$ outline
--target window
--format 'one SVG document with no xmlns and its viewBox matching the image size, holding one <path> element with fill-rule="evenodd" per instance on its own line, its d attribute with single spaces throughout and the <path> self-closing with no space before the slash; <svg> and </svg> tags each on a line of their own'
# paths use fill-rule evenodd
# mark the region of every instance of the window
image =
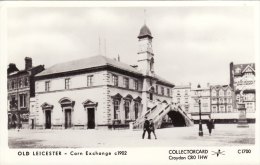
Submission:
<svg viewBox="0 0 260 165">
<path fill-rule="evenodd" d="M 178 95 L 180 95 L 180 91 L 178 89 L 177 94 Z"/>
<path fill-rule="evenodd" d="M 23 87 L 22 86 L 22 79 L 19 79 L 18 82 L 19 88 Z"/>
<path fill-rule="evenodd" d="M 158 85 L 156 85 L 156 91 L 155 91 L 158 95 Z"/>
<path fill-rule="evenodd" d="M 124 103 L 125 109 L 125 119 L 129 119 L 129 108 L 130 102 L 129 101 L 125 101 L 125 105 Z"/>
<path fill-rule="evenodd" d="M 50 81 L 45 81 L 45 91 L 49 91 L 50 89 Z"/>
<path fill-rule="evenodd" d="M 120 112 L 119 109 L 119 104 L 120 104 L 119 100 L 114 100 L 114 119 L 119 119 Z"/>
<path fill-rule="evenodd" d="M 170 90 L 171 89 L 167 88 L 167 96 L 170 96 Z"/>
<path fill-rule="evenodd" d="M 185 98 L 185 103 L 188 103 L 188 98 Z"/>
<path fill-rule="evenodd" d="M 219 98 L 219 104 L 222 104 L 223 103 L 223 99 L 221 98 Z"/>
<path fill-rule="evenodd" d="M 124 87 L 128 89 L 129 87 L 129 78 L 124 78 L 124 79 L 123 83 Z"/>
<path fill-rule="evenodd" d="M 71 79 L 67 78 L 65 80 L 65 89 L 69 89 L 70 87 L 70 80 Z"/>
<path fill-rule="evenodd" d="M 134 106 L 135 114 L 135 119 L 139 118 L 138 117 L 139 105 L 139 103 L 137 102 L 135 102 Z"/>
<path fill-rule="evenodd" d="M 227 90 L 227 96 L 231 96 L 231 91 L 229 90 Z"/>
<path fill-rule="evenodd" d="M 152 102 L 153 98 L 153 93 L 151 91 L 149 94 L 149 98 Z"/>
<path fill-rule="evenodd" d="M 137 90 L 138 90 L 138 81 L 136 80 L 134 80 L 134 89 Z"/>
<path fill-rule="evenodd" d="M 228 107 L 228 112 L 231 112 L 232 111 L 232 107 L 233 106 L 229 105 L 228 105 L 227 109 Z"/>
<path fill-rule="evenodd" d="M 212 91 L 212 96 L 216 96 L 217 95 L 215 90 Z"/>
<path fill-rule="evenodd" d="M 224 107 L 225 106 L 220 106 L 220 112 L 225 112 Z"/>
<path fill-rule="evenodd" d="M 93 75 L 88 75 L 87 78 L 87 85 L 88 87 L 93 86 Z"/>
<path fill-rule="evenodd" d="M 114 86 L 118 86 L 118 76 L 116 75 L 112 75 L 112 82 Z"/>
<path fill-rule="evenodd" d="M 15 83 L 14 79 L 11 83 L 11 89 L 14 89 L 15 87 Z"/>
<path fill-rule="evenodd" d="M 185 90 L 185 94 L 187 97 L 188 94 L 188 90 Z"/>
<path fill-rule="evenodd" d="M 217 112 L 216 106 L 213 106 L 212 108 L 212 112 L 215 113 Z"/>
<path fill-rule="evenodd" d="M 24 86 L 28 86 L 29 82 L 28 83 L 28 78 L 24 78 Z"/>
<path fill-rule="evenodd" d="M 161 87 L 161 94 L 164 95 L 164 87 Z"/>
<path fill-rule="evenodd" d="M 27 103 L 26 105 L 26 96 L 28 95 L 24 94 L 20 94 L 19 96 L 20 98 L 19 102 L 20 100 L 20 107 L 26 107 Z"/>
<path fill-rule="evenodd" d="M 224 96 L 224 91 L 222 90 L 219 91 L 219 96 Z"/>
<path fill-rule="evenodd" d="M 15 95 L 12 95 L 10 101 L 11 99 L 10 104 L 10 108 L 17 108 L 17 101 Z"/>
</svg>

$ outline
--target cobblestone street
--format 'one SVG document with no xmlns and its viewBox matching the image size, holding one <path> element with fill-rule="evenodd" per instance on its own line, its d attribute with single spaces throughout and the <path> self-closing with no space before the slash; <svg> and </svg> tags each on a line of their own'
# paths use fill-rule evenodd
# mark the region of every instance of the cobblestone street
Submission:
<svg viewBox="0 0 260 165">
<path fill-rule="evenodd" d="M 237 124 L 216 124 L 210 137 L 205 125 L 203 125 L 204 137 L 198 137 L 198 124 L 191 127 L 180 127 L 160 129 L 156 130 L 157 140 L 151 134 L 152 140 L 145 139 L 141 139 L 142 131 L 138 130 L 130 131 L 132 130 L 19 130 L 21 131 L 13 130 L 9 130 L 9 147 L 12 148 L 78 148 L 85 147 L 83 148 L 92 147 L 150 147 L 183 146 L 226 146 L 249 145 L 255 143 L 255 124 L 250 124 L 249 128 L 237 128 Z"/>
</svg>

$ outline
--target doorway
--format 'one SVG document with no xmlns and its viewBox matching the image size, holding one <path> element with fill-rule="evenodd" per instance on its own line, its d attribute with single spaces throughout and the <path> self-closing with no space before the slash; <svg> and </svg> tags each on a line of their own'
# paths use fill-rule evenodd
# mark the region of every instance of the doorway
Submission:
<svg viewBox="0 0 260 165">
<path fill-rule="evenodd" d="M 95 108 L 88 108 L 88 129 L 94 129 L 95 127 Z"/>
<path fill-rule="evenodd" d="M 51 129 L 51 111 L 50 110 L 46 110 L 45 113 L 45 121 L 46 119 L 45 124 L 45 129 Z"/>
<path fill-rule="evenodd" d="M 34 119 L 31 119 L 31 129 L 34 129 Z"/>
<path fill-rule="evenodd" d="M 71 109 L 65 109 L 65 129 L 70 128 L 71 128 Z"/>
</svg>

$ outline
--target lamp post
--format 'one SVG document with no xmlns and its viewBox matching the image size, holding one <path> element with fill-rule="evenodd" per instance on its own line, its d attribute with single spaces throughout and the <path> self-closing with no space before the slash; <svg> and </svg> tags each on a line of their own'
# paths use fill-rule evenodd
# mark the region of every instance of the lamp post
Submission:
<svg viewBox="0 0 260 165">
<path fill-rule="evenodd" d="M 199 136 L 203 136 L 202 122 L 201 119 L 201 101 L 199 97 Z"/>
<path fill-rule="evenodd" d="M 198 95 L 199 112 L 199 136 L 203 136 L 202 122 L 201 117 L 201 90 L 202 92 L 201 87 L 198 83 L 197 89 Z"/>
</svg>

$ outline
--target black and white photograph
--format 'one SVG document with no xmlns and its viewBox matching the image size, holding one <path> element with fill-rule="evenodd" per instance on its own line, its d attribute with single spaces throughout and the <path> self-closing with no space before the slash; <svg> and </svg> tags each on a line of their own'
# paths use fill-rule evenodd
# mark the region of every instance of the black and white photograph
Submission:
<svg viewBox="0 0 260 165">
<path fill-rule="evenodd" d="M 50 2 L 46 5 L 33 5 L 3 6 L 1 15 L 4 19 L 1 30 L 3 35 L 1 62 L 1 122 L 6 138 L 1 143 L 18 157 L 40 155 L 47 159 L 48 155 L 108 155 L 131 155 L 130 150 L 148 149 L 156 155 L 156 151 L 166 147 L 164 155 L 165 164 L 182 163 L 193 164 L 192 159 L 197 163 L 202 159 L 225 157 L 233 153 L 233 160 L 241 155 L 254 156 L 257 152 L 259 126 L 259 107 L 257 89 L 259 50 L 259 3 L 253 2 L 221 4 L 192 5 L 172 3 L 163 6 L 155 2 L 144 2 L 141 6 L 137 2 L 129 3 L 105 2 L 96 4 L 90 2 L 83 5 L 55 5 Z M 256 164 L 260 161 L 252 157 L 250 164 Z M 122 151 L 114 152 L 114 148 L 121 148 Z M 235 149 L 235 154 L 225 148 Z M 141 156 L 136 158 L 145 164 Z M 8 161 L 1 158 L 4 165 Z M 148 159 L 149 164 L 155 164 Z M 231 161 L 221 164 L 231 164 Z"/>
</svg>

